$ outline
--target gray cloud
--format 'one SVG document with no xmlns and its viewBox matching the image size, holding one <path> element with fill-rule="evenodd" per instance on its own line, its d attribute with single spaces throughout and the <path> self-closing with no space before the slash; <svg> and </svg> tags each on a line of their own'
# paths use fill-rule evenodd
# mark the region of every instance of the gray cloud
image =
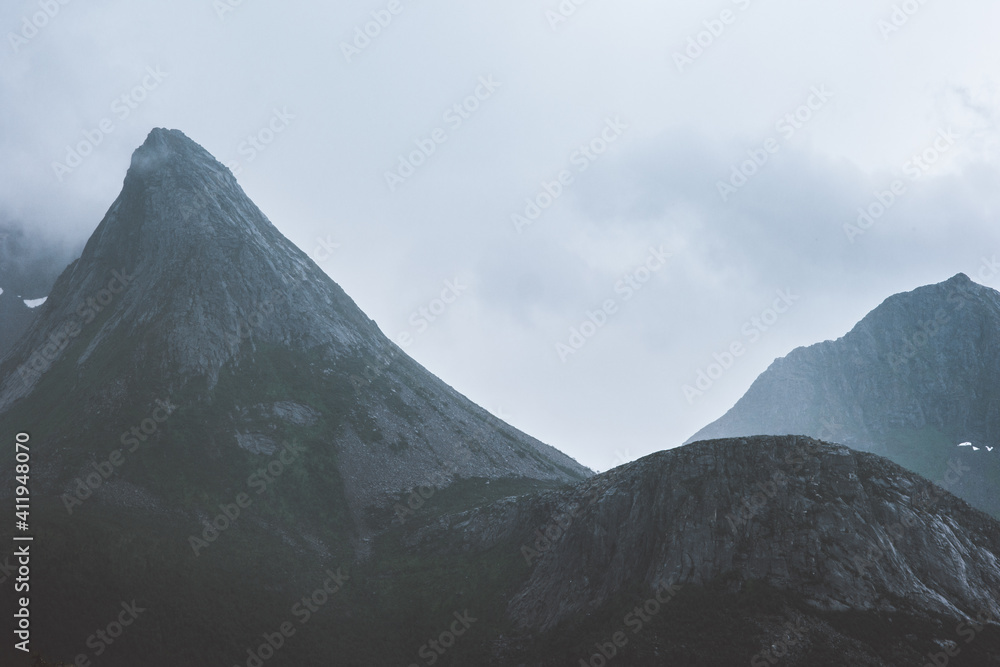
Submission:
<svg viewBox="0 0 1000 667">
<path fill-rule="evenodd" d="M 890 293 L 977 269 L 983 255 L 1000 254 L 997 232 L 997 86 L 1000 52 L 993 35 L 1000 8 L 982 0 L 957 8 L 928 2 L 901 28 L 883 36 L 878 23 L 891 15 L 893 2 L 852 0 L 834 5 L 746 1 L 668 6 L 643 0 L 590 1 L 554 27 L 545 14 L 559 3 L 433 4 L 410 3 L 348 60 L 343 50 L 387 3 L 244 2 L 220 16 L 210 0 L 114 2 L 67 4 L 15 52 L 10 40 L 39 9 L 38 1 L 6 3 L 0 11 L 0 210 L 22 224 L 32 246 L 57 248 L 40 263 L 65 264 L 91 233 L 119 190 L 130 155 L 153 126 L 179 128 L 227 164 L 239 163 L 239 182 L 281 230 L 314 256 L 323 241 L 340 246 L 316 259 L 391 336 L 408 329 L 412 312 L 438 295 L 445 280 L 464 275 L 471 289 L 407 349 L 415 358 L 487 408 L 596 468 L 677 444 L 732 404 L 772 359 L 799 345 L 840 335 Z M 615 285 L 662 243 L 674 256 L 565 364 L 555 350 L 594 308 L 616 295 Z M 773 302 L 779 288 L 801 296 L 693 406 L 681 390 Z M 770 137 L 782 138 L 779 151 L 725 203 L 716 185 Z M 865 234 L 849 244 L 842 228 L 897 178 L 907 190 Z M 518 234 L 509 219 L 565 168 L 575 179 L 533 224 Z M 962 137 L 928 172 L 910 181 L 903 165 L 949 126 Z M 616 116 L 629 127 L 585 172 L 578 171 L 572 157 Z M 393 193 L 384 176 L 439 128 L 447 137 Z M 725 8 L 737 17 L 681 73 L 674 60 Z M 813 86 L 826 86 L 834 95 L 787 140 L 775 124 L 807 102 Z M 491 76 L 501 85 L 457 126 L 445 115 Z M 53 166 L 101 129 L 112 127 L 61 181 Z M 30 258 L 27 250 L 3 258 L 6 268 Z M 280 132 L 266 133 L 276 112 L 286 119 Z"/>
</svg>

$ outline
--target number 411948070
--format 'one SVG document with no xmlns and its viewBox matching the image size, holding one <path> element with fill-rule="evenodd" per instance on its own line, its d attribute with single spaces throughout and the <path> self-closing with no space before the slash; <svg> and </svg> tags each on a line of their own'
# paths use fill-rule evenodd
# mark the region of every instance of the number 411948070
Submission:
<svg viewBox="0 0 1000 667">
<path fill-rule="evenodd" d="M 16 516 L 18 520 L 17 527 L 23 531 L 28 531 L 29 503 L 29 494 L 28 485 L 30 477 L 30 453 L 28 444 L 29 436 L 25 433 L 19 433 L 16 437 L 16 481 L 18 485 L 15 490 L 16 500 Z"/>
</svg>

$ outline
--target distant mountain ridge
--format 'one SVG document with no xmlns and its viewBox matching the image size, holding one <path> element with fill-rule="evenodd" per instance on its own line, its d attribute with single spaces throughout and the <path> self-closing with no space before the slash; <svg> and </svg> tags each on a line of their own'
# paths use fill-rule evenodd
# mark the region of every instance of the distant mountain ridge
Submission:
<svg viewBox="0 0 1000 667">
<path fill-rule="evenodd" d="M 973 282 L 962 273 L 944 282 L 889 297 L 842 338 L 798 349 L 775 361 L 724 416 L 702 429 L 689 440 L 768 434 L 804 434 L 881 454 L 938 482 L 948 470 L 961 465 L 968 469 L 950 490 L 982 509 L 1000 517 L 1000 319 L 1000 292 Z M 971 441 L 980 451 L 956 446 Z"/>
</svg>

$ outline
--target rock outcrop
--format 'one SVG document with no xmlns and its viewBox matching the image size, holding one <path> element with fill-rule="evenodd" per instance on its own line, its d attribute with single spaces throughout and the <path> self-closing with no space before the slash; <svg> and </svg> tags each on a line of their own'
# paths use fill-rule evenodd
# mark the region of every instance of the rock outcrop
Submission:
<svg viewBox="0 0 1000 667">
<path fill-rule="evenodd" d="M 501 501 L 439 520 L 407 534 L 410 549 L 491 552 L 521 550 L 527 575 L 504 602 L 514 634 L 538 652 L 548 638 L 575 633 L 580 619 L 595 616 L 618 623 L 632 606 L 621 606 L 623 598 L 656 599 L 657 590 L 729 591 L 735 600 L 750 587 L 762 586 L 775 592 L 779 603 L 773 613 L 754 607 L 725 609 L 734 625 L 751 618 L 766 639 L 770 618 L 784 617 L 812 628 L 789 665 L 819 664 L 806 659 L 817 646 L 841 644 L 843 653 L 824 656 L 835 664 L 916 664 L 935 644 L 956 640 L 954 626 L 980 618 L 1000 620 L 1000 524 L 948 492 L 882 457 L 798 436 L 758 437 L 700 442 L 649 456 L 563 490 Z M 838 627 L 844 619 L 861 614 L 895 624 L 895 636 L 871 639 Z M 702 628 L 700 634 L 685 637 L 688 648 L 698 648 L 699 664 L 737 664 L 710 658 L 724 628 Z M 922 637 L 926 650 L 904 636 L 924 633 L 921 619 L 943 624 L 934 636 Z M 660 645 L 664 655 L 676 648 L 652 631 L 642 639 Z M 678 615 L 698 605 L 689 597 L 677 596 Z M 592 646 L 585 634 L 577 639 L 582 658 Z M 913 661 L 895 663 L 885 657 L 895 650 Z M 990 651 L 1000 660 L 1000 637 L 994 633 Z M 657 661 L 632 662 L 623 656 L 625 664 L 665 664 Z M 572 664 L 529 661 L 525 664 Z"/>
</svg>

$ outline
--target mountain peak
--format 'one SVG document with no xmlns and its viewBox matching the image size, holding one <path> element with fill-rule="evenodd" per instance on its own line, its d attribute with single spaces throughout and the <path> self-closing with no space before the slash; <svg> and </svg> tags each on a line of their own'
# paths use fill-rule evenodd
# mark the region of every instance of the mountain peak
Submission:
<svg viewBox="0 0 1000 667">
<path fill-rule="evenodd" d="M 48 318 L 39 324 L 54 331 L 76 316 L 80 304 L 100 293 L 114 276 L 130 277 L 128 289 L 93 312 L 106 322 L 87 331 L 96 336 L 75 361 L 81 363 L 106 344 L 123 349 L 128 341 L 141 341 L 136 366 L 156 357 L 160 370 L 168 368 L 180 385 L 199 375 L 213 388 L 223 368 L 264 344 L 304 350 L 322 348 L 335 357 L 352 354 L 385 352 L 389 343 L 349 297 L 277 229 L 244 192 L 231 172 L 206 150 L 179 131 L 158 128 L 151 131 L 142 145 L 134 152 L 122 189 L 76 261 L 60 278 L 53 289 Z M 27 373 L 28 382 L 0 386 L 0 406 L 30 390 L 40 373 Z"/>
<path fill-rule="evenodd" d="M 154 128 L 150 132 L 143 144 L 133 152 L 132 161 L 132 167 L 142 169 L 147 168 L 171 159 L 182 158 L 187 159 L 200 158 L 215 162 L 214 158 L 205 149 L 189 138 L 181 130 L 161 128 Z"/>
<path fill-rule="evenodd" d="M 189 138 L 181 130 L 158 127 L 151 129 L 144 143 L 135 151 L 138 152 L 155 147 L 162 147 L 169 146 L 175 149 L 184 150 L 203 150 L 199 145 Z"/>
<path fill-rule="evenodd" d="M 855 328 L 855 332 L 873 328 L 887 330 L 892 330 L 902 327 L 920 326 L 919 319 L 934 318 L 941 316 L 938 310 L 943 308 L 946 312 L 942 318 L 956 323 L 962 319 L 973 315 L 984 306 L 988 311 L 1000 304 L 997 300 L 998 294 L 995 290 L 974 281 L 966 274 L 960 272 L 945 281 L 920 287 L 908 292 L 896 294 L 886 299 L 881 306 L 869 313 Z M 977 308 L 965 308 L 976 304 Z"/>
<path fill-rule="evenodd" d="M 954 276 L 947 281 L 946 280 L 946 284 L 964 284 L 972 282 L 970 278 L 965 274 L 960 272 Z"/>
<path fill-rule="evenodd" d="M 558 483 L 587 477 L 591 473 L 567 456 L 495 419 L 401 352 L 314 261 L 282 235 L 239 186 L 231 172 L 182 132 L 157 128 L 134 154 L 122 190 L 78 258 L 57 280 L 44 309 L 0 366 L 0 415 L 20 401 L 68 416 L 66 391 L 82 397 L 87 409 L 64 422 L 76 428 L 107 415 L 138 414 L 166 396 L 189 409 L 185 418 L 198 430 L 198 410 L 210 410 L 214 432 L 184 441 L 194 461 L 211 451 L 221 463 L 277 452 L 283 440 L 305 429 L 328 467 L 344 480 L 344 498 L 354 513 L 432 480 L 524 478 L 531 483 Z M 36 434 L 54 443 L 73 441 L 74 430 Z M 171 487 L 145 480 L 148 488 L 167 498 Z M 186 476 L 184 459 L 177 458 L 178 476 Z M 64 461 L 68 475 L 82 459 Z M 93 442 L 116 441 L 115 433 L 109 433 Z M 108 428 L 96 420 L 93 434 Z M 74 455 L 91 456 L 91 452 L 73 448 Z"/>
<path fill-rule="evenodd" d="M 207 194 L 209 184 L 213 184 L 221 190 L 240 197 L 245 196 L 232 173 L 201 146 L 176 129 L 154 128 L 141 146 L 134 151 L 123 189 L 123 196 L 136 186 L 141 188 L 159 185 L 168 187 L 168 191 L 175 199 L 180 198 L 192 199 L 199 194 Z"/>
<path fill-rule="evenodd" d="M 726 414 L 697 433 L 691 440 L 771 434 L 804 434 L 880 454 L 936 481 L 946 475 L 959 454 L 969 457 L 976 453 L 974 469 L 955 484 L 953 492 L 985 511 L 1000 517 L 1000 503 L 996 496 L 996 480 L 1000 478 L 1000 459 L 985 448 L 1000 445 L 1000 401 L 995 380 L 1000 370 L 1000 293 L 959 273 L 946 281 L 888 297 L 840 339 L 797 349 L 773 363 Z M 962 453 L 956 445 L 967 441 L 978 449 Z"/>
</svg>

